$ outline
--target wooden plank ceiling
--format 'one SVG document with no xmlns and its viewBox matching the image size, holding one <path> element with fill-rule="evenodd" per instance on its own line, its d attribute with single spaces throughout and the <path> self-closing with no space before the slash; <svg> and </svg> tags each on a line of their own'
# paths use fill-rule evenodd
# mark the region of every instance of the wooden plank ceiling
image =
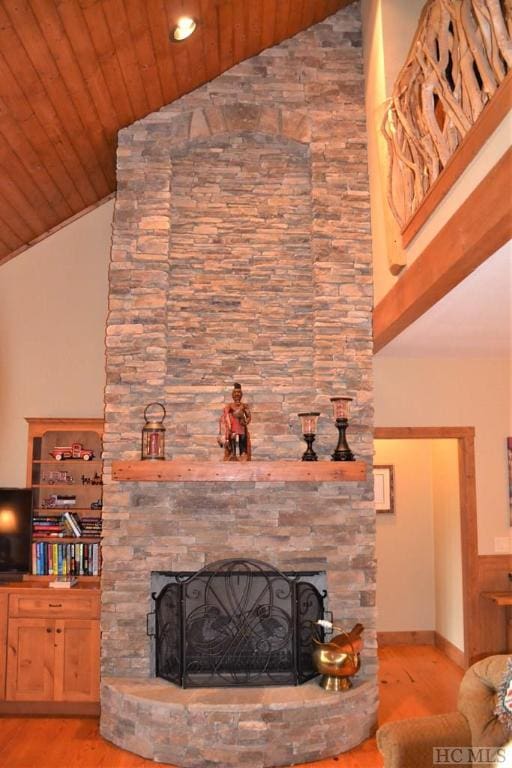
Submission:
<svg viewBox="0 0 512 768">
<path fill-rule="evenodd" d="M 63 223 L 109 196 L 115 189 L 115 153 L 117 133 L 122 128 L 213 79 L 237 63 L 300 32 L 346 6 L 352 0 L 0 0 L 0 263 L 6 261 Z M 169 31 L 181 15 L 191 15 L 199 21 L 197 31 L 187 42 L 169 43 Z"/>
</svg>

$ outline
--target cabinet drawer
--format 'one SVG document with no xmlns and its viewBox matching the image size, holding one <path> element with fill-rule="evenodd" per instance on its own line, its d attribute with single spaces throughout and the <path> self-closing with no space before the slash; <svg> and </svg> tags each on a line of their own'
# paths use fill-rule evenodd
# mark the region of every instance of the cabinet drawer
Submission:
<svg viewBox="0 0 512 768">
<path fill-rule="evenodd" d="M 49 617 L 88 618 L 99 618 L 99 593 L 65 595 L 57 594 L 41 595 L 37 596 L 28 594 L 10 595 L 9 600 L 9 615 L 14 618 L 33 617 L 45 618 Z"/>
</svg>

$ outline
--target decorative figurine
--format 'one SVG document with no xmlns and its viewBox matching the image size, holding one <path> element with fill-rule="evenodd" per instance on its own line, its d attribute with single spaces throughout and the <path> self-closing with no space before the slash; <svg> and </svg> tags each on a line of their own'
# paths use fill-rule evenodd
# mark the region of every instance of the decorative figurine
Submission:
<svg viewBox="0 0 512 768">
<path fill-rule="evenodd" d="M 353 687 L 350 677 L 356 674 L 360 667 L 360 652 L 363 646 L 363 641 L 361 637 L 364 628 L 362 624 L 358 623 L 347 633 L 340 628 L 327 621 L 321 620 L 315 622 L 327 629 L 339 630 L 340 634 L 336 635 L 328 642 L 321 642 L 314 639 L 316 645 L 313 655 L 313 663 L 317 672 L 322 674 L 320 686 L 329 691 L 343 691 Z"/>
<path fill-rule="evenodd" d="M 247 428 L 251 420 L 251 414 L 249 406 L 241 400 L 243 396 L 241 385 L 235 382 L 233 386 L 232 395 L 233 402 L 224 406 L 219 423 L 219 432 L 217 440 L 220 447 L 224 449 L 224 461 L 251 461 L 251 449 L 250 436 Z"/>
<path fill-rule="evenodd" d="M 51 457 L 58 461 L 65 460 L 76 459 L 88 461 L 95 457 L 92 449 L 84 448 L 82 444 L 76 441 L 69 446 L 56 446 L 50 453 Z"/>
</svg>

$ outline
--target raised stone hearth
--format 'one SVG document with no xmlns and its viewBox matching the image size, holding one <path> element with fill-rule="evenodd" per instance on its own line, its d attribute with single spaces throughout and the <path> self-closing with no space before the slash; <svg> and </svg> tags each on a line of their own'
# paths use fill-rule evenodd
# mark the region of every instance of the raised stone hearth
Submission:
<svg viewBox="0 0 512 768">
<path fill-rule="evenodd" d="M 371 682 L 356 683 L 353 689 L 340 695 L 325 692 L 315 680 L 298 687 L 276 687 L 244 689 L 182 689 L 160 680 L 124 680 L 120 678 L 105 678 L 103 682 L 102 703 L 102 734 L 111 741 L 144 757 L 188 768 L 234 767 L 267 768 L 317 760 L 346 751 L 370 736 L 373 727 L 377 693 Z"/>
<path fill-rule="evenodd" d="M 303 762 L 347 750 L 368 735 L 376 718 L 375 535 L 372 476 L 373 424 L 371 308 L 372 284 L 361 29 L 358 4 L 352 4 L 333 17 L 247 61 L 120 133 L 107 329 L 104 458 L 102 609 L 102 734 L 120 746 L 173 765 L 205 768 L 245 765 L 255 768 Z M 366 628 L 357 685 L 347 693 L 324 693 L 314 680 L 296 688 L 180 689 L 168 681 L 153 679 L 151 641 L 146 632 L 146 614 L 151 611 L 151 574 L 155 572 L 195 572 L 214 561 L 238 558 L 264 561 L 282 572 L 322 572 L 335 625 L 348 629 L 360 621 Z M 315 445 L 322 466 L 328 465 L 338 438 L 329 397 L 344 394 L 354 398 L 347 438 L 358 461 L 346 472 L 316 471 L 307 479 L 300 458 L 305 449 L 298 412 L 321 411 Z M 235 380 L 240 382 L 253 413 L 250 428 L 253 461 L 232 472 L 225 468 L 216 440 L 220 413 Z M 168 467 L 156 476 L 137 465 L 145 405 L 164 402 Z"/>
</svg>

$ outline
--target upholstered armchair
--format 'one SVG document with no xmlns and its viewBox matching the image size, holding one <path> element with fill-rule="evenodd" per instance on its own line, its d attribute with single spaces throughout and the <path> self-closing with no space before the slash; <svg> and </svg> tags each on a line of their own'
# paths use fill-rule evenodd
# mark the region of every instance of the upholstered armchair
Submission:
<svg viewBox="0 0 512 768">
<path fill-rule="evenodd" d="M 500 747 L 507 743 L 510 736 L 502 721 L 495 713 L 498 689 L 502 686 L 510 656 L 504 655 L 496 655 L 484 659 L 476 663 L 467 670 L 460 685 L 458 700 L 458 711 L 452 713 L 398 721 L 385 724 L 377 731 L 377 745 L 384 759 L 384 768 L 433 768 L 433 747 Z M 471 768 L 470 763 L 456 763 L 461 768 Z"/>
</svg>

